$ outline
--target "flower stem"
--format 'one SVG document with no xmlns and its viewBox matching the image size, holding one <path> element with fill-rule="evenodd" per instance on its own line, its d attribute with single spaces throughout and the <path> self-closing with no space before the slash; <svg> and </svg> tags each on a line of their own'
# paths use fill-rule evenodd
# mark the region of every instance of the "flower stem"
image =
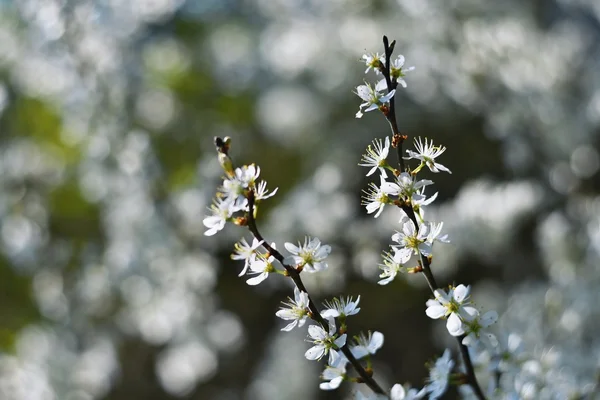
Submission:
<svg viewBox="0 0 600 400">
<path fill-rule="evenodd" d="M 485 396 L 477 380 L 472 362 L 466 345 L 462 344 L 463 336 L 456 337 L 466 371 L 467 381 L 471 387 L 476 397 L 480 400 L 486 400 Z M 394 139 L 396 139 L 399 135 L 400 139 L 397 146 L 398 164 L 401 170 L 404 171 L 404 160 L 402 156 L 402 143 L 408 137 L 400 135 L 395 113 L 395 96 L 390 99 L 390 111 L 385 115 L 390 125 Z M 387 84 L 389 92 L 397 88 L 397 80 L 390 78 L 390 69 L 391 57 L 395 44 L 394 40 L 390 45 L 387 37 L 383 35 L 383 40 L 385 52 L 385 64 L 381 70 Z M 423 274 L 431 291 L 435 295 L 435 291 L 438 287 L 430 267 L 429 259 L 421 253 L 419 253 Z M 411 206 L 409 204 L 401 206 L 401 208 L 413 223 L 418 232 L 419 226 L 415 213 Z"/>
<path fill-rule="evenodd" d="M 253 211 L 255 202 L 254 191 L 250 190 L 247 197 L 248 201 L 248 218 L 247 225 L 250 231 L 258 241 L 262 241 L 262 245 L 285 269 L 288 275 L 293 281 L 298 289 L 308 295 L 310 315 L 312 319 L 321 325 L 323 329 L 328 330 L 328 322 L 322 317 L 318 308 L 310 296 L 301 278 L 298 270 L 293 266 L 288 265 L 284 263 L 284 256 L 266 242 L 258 229 Z M 364 383 L 375 393 L 388 396 L 382 388 L 353 355 L 347 345 L 343 345 L 340 350 L 354 368 Z"/>
<path fill-rule="evenodd" d="M 389 100 L 389 111 L 384 114 L 390 126 L 392 133 L 392 147 L 395 147 L 398 155 L 400 171 L 403 172 L 405 168 L 404 161 L 402 157 L 402 145 L 404 140 L 406 140 L 407 136 L 400 133 L 395 115 L 395 95 Z M 392 78 L 390 74 L 390 68 L 391 58 L 396 42 L 394 41 L 390 44 L 387 37 L 384 34 L 383 39 L 386 63 L 380 69 L 386 81 L 388 89 L 388 93 L 397 88 L 398 83 L 395 78 Z"/>
</svg>

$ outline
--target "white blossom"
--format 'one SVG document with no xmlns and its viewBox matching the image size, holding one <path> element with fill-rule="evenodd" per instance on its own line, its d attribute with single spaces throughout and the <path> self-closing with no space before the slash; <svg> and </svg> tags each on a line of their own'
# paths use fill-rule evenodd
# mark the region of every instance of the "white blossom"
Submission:
<svg viewBox="0 0 600 400">
<path fill-rule="evenodd" d="M 344 318 L 348 316 L 354 315 L 359 313 L 360 309 L 358 305 L 360 301 L 360 296 L 358 296 L 356 301 L 352 301 L 351 297 L 343 298 L 334 298 L 331 302 L 327 302 L 325 305 L 326 309 L 320 313 L 325 318 L 338 318 L 336 317 Z"/>
<path fill-rule="evenodd" d="M 476 315 L 477 311 L 474 307 L 470 306 L 469 297 L 470 287 L 461 284 L 454 288 L 450 288 L 448 293 L 441 289 L 434 290 L 435 298 L 427 301 L 427 306 L 426 315 L 433 319 L 447 318 L 447 322 L 446 326 L 449 332 L 453 336 L 459 336 L 465 333 L 465 327 L 463 323 L 464 320 L 470 321 Z"/>
<path fill-rule="evenodd" d="M 224 180 L 223 185 L 219 190 L 224 197 L 232 202 L 232 211 L 247 210 L 247 204 L 246 191 L 250 188 L 255 188 L 255 182 L 258 178 L 260 173 L 260 168 L 254 164 L 251 164 L 236 168 L 232 177 Z"/>
<path fill-rule="evenodd" d="M 428 222 L 428 227 L 427 240 L 431 245 L 435 241 L 446 243 L 450 242 L 447 234 L 441 234 L 443 226 L 443 222 L 436 223 L 432 222 Z"/>
<path fill-rule="evenodd" d="M 267 183 L 263 180 L 256 185 L 255 190 L 255 200 L 258 201 L 263 200 L 269 198 L 273 196 L 277 193 L 278 189 L 279 188 L 276 188 L 270 193 L 269 194 L 266 188 Z"/>
<path fill-rule="evenodd" d="M 426 393 L 426 388 L 424 388 L 419 391 L 416 389 L 410 387 L 406 388 L 399 384 L 395 384 L 392 388 L 390 394 L 390 400 L 417 400 L 423 398 Z"/>
<path fill-rule="evenodd" d="M 382 143 L 381 139 L 377 139 L 373 140 L 372 145 L 367 146 L 366 154 L 363 154 L 361 158 L 361 163 L 357 164 L 360 166 L 371 167 L 365 176 L 370 176 L 379 168 L 382 175 L 386 175 L 385 166 L 388 166 L 386 159 L 389 153 L 390 143 L 389 137 L 387 135 L 385 138 L 385 144 Z"/>
<path fill-rule="evenodd" d="M 384 340 L 384 335 L 380 332 L 377 331 L 373 332 L 369 332 L 368 337 L 361 333 L 361 335 L 356 339 L 357 345 L 351 347 L 350 350 L 353 355 L 356 359 L 360 359 L 370 354 L 374 354 L 383 346 Z"/>
<path fill-rule="evenodd" d="M 396 59 L 391 62 L 390 69 L 390 77 L 395 78 L 398 83 L 406 89 L 407 85 L 404 79 L 405 73 L 410 72 L 416 68 L 413 66 L 407 68 L 403 68 L 405 63 L 405 58 L 403 55 L 399 55 Z"/>
<path fill-rule="evenodd" d="M 315 345 L 305 352 L 305 357 L 310 360 L 320 360 L 321 358 L 329 353 L 329 365 L 333 364 L 337 355 L 338 357 L 337 350 L 346 344 L 346 333 L 338 337 L 337 335 L 335 323 L 333 318 L 328 319 L 329 330 L 327 331 L 319 325 L 312 325 L 308 327 L 309 341 Z"/>
<path fill-rule="evenodd" d="M 283 305 L 289 306 L 286 308 L 282 307 L 279 311 L 276 312 L 276 316 L 284 320 L 293 321 L 280 330 L 285 331 L 291 331 L 295 326 L 302 327 L 305 323 L 309 313 L 309 298 L 307 293 L 302 291 L 301 292 L 296 286 L 294 289 L 294 300 L 291 299 Z"/>
<path fill-rule="evenodd" d="M 275 260 L 274 256 L 267 253 L 266 255 L 261 254 L 257 254 L 256 258 L 249 263 L 249 270 L 248 275 L 255 275 L 254 277 L 247 279 L 246 283 L 249 285 L 254 286 L 259 284 L 267 278 L 269 273 L 275 272 L 276 270 L 273 264 Z M 272 242 L 271 247 L 275 249 L 276 245 Z"/>
<path fill-rule="evenodd" d="M 326 262 L 324 261 L 331 251 L 331 247 L 328 245 L 321 245 L 320 239 L 314 238 L 306 237 L 303 245 L 299 244 L 297 247 L 291 243 L 287 242 L 284 244 L 285 248 L 293 255 L 288 257 L 283 261 L 287 264 L 299 267 L 309 272 L 315 272 L 325 270 L 328 266 Z"/>
<path fill-rule="evenodd" d="M 380 175 L 380 179 L 381 185 L 379 186 L 372 182 L 370 182 L 367 190 L 363 190 L 364 195 L 363 197 L 362 204 L 366 206 L 367 213 L 370 214 L 376 212 L 374 217 L 376 218 L 380 215 L 384 208 L 386 204 L 390 202 L 389 198 L 382 190 L 383 184 L 385 183 L 385 179 L 383 175 Z"/>
<path fill-rule="evenodd" d="M 359 107 L 359 110 L 356 115 L 356 118 L 361 118 L 363 114 L 363 107 L 365 112 L 368 112 L 377 109 L 382 105 L 388 103 L 395 93 L 395 89 L 384 95 L 380 92 L 387 89 L 387 86 L 385 80 L 379 80 L 374 89 L 369 83 L 357 86 L 355 93 L 364 101 Z"/>
<path fill-rule="evenodd" d="M 378 277 L 382 279 L 377 283 L 380 285 L 385 285 L 391 282 L 395 278 L 398 273 L 403 271 L 405 267 L 404 266 L 411 258 L 411 251 L 394 251 L 393 255 L 389 252 L 384 252 L 383 257 L 383 264 L 379 264 L 379 267 L 382 271 Z"/>
<path fill-rule="evenodd" d="M 234 245 L 235 252 L 231 255 L 231 259 L 236 260 L 244 260 L 245 262 L 243 269 L 238 276 L 241 276 L 245 274 L 251 262 L 256 259 L 256 250 L 262 245 L 263 241 L 253 238 L 252 246 L 248 244 L 245 238 L 242 238 L 239 242 Z"/>
<path fill-rule="evenodd" d="M 448 384 L 449 376 L 454 365 L 454 362 L 451 358 L 450 350 L 446 349 L 442 357 L 438 358 L 435 363 L 435 364 L 430 370 L 430 375 L 427 384 L 424 389 L 429 393 L 429 400 L 437 400 L 446 391 Z"/>
<path fill-rule="evenodd" d="M 392 240 L 398 244 L 398 246 L 392 246 L 399 250 L 406 249 L 405 251 L 413 252 L 415 255 L 419 255 L 420 252 L 426 256 L 430 256 L 432 251 L 431 244 L 427 241 L 429 232 L 428 223 L 419 224 L 418 232 L 414 225 L 414 224 L 408 217 L 404 216 L 400 221 L 402 225 L 402 232 L 398 231 L 392 236 Z"/>
<path fill-rule="evenodd" d="M 381 55 L 378 53 L 370 53 L 372 54 L 365 53 L 367 54 L 363 54 L 362 58 L 364 61 L 367 67 L 365 71 L 365 75 L 372 67 L 376 74 L 380 74 L 381 72 L 380 67 L 381 63 L 385 63 L 385 55 Z"/>
<path fill-rule="evenodd" d="M 449 169 L 435 161 L 436 158 L 446 151 L 446 147 L 442 146 L 434 146 L 433 142 L 432 140 L 428 142 L 427 137 L 423 144 L 421 138 L 416 138 L 414 142 L 417 152 L 410 150 L 405 151 L 410 155 L 404 159 L 416 159 L 420 160 L 422 164 L 426 165 L 431 171 L 436 173 L 442 171 L 452 173 Z"/>
<path fill-rule="evenodd" d="M 210 236 L 215 234 L 219 231 L 223 229 L 227 220 L 232 216 L 232 212 L 231 207 L 232 202 L 221 198 L 216 198 L 210 208 L 212 215 L 208 216 L 203 219 L 203 224 L 208 228 L 203 235 Z"/>
<path fill-rule="evenodd" d="M 478 312 L 476 316 L 470 320 L 465 321 L 466 328 L 465 330 L 466 336 L 463 338 L 462 343 L 467 346 L 472 346 L 480 340 L 486 348 L 491 348 L 498 346 L 498 341 L 495 335 L 486 329 L 493 325 L 498 319 L 498 312 L 491 310 L 482 315 Z"/>
<path fill-rule="evenodd" d="M 348 361 L 344 355 L 338 352 L 334 352 L 332 358 L 332 362 L 327 365 L 321 376 L 322 379 L 327 382 L 323 382 L 318 386 L 323 390 L 332 390 L 337 389 L 346 377 L 346 366 Z"/>
<path fill-rule="evenodd" d="M 417 181 L 415 176 L 405 172 L 403 172 L 396 178 L 395 182 L 388 182 L 382 183 L 382 190 L 385 194 L 397 196 L 406 201 L 423 201 L 425 196 L 418 191 L 426 186 L 434 183 L 430 180 L 421 180 Z"/>
</svg>

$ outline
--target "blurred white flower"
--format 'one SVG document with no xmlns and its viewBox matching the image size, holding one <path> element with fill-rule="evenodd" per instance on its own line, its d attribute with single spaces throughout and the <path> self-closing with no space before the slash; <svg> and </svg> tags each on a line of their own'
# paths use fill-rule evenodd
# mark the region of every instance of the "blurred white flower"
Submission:
<svg viewBox="0 0 600 400">
<path fill-rule="evenodd" d="M 498 346 L 498 341 L 495 335 L 486 329 L 493 325 L 498 319 L 498 312 L 491 310 L 482 315 L 480 315 L 478 311 L 476 316 L 470 320 L 465 321 L 466 328 L 465 330 L 466 336 L 463 338 L 462 343 L 467 346 L 473 346 L 480 340 L 484 346 L 488 348 L 492 348 Z"/>
<path fill-rule="evenodd" d="M 430 375 L 428 379 L 428 383 L 424 388 L 429 394 L 429 400 L 437 400 L 446 390 L 448 385 L 449 376 L 454 365 L 454 361 L 451 359 L 451 355 L 449 349 L 446 349 L 442 357 L 438 358 L 435 363 L 435 364 L 430 370 Z"/>
<path fill-rule="evenodd" d="M 384 340 L 384 335 L 380 332 L 377 331 L 373 332 L 369 332 L 368 337 L 361 333 L 356 341 L 357 345 L 350 348 L 351 353 L 355 358 L 360 359 L 370 354 L 374 354 L 383 346 Z"/>
<path fill-rule="evenodd" d="M 399 384 L 395 384 L 391 389 L 390 398 L 392 400 L 417 400 L 422 398 L 427 393 L 425 387 L 419 391 L 416 389 L 410 387 L 407 389 L 403 386 Z"/>
</svg>

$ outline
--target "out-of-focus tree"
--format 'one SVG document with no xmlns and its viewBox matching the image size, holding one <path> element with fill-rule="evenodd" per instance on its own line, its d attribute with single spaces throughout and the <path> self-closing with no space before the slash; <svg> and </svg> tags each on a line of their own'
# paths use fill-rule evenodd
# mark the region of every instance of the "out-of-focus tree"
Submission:
<svg viewBox="0 0 600 400">
<path fill-rule="evenodd" d="M 294 242 L 310 233 L 333 245 L 329 271 L 306 282 L 320 298 L 343 294 L 364 295 L 357 327 L 385 332 L 387 351 L 376 359 L 381 382 L 418 381 L 426 375 L 424 365 L 444 343 L 432 343 L 432 331 L 444 328 L 425 317 L 425 283 L 412 278 L 381 288 L 376 285 L 380 255 L 401 215 L 388 209 L 374 222 L 360 207 L 360 190 L 367 187 L 357 164 L 366 144 L 388 132 L 383 120 L 366 115 L 359 125 L 353 117 L 360 101 L 351 91 L 361 82 L 364 67 L 358 60 L 365 49 L 377 51 L 383 33 L 397 39 L 396 49 L 417 67 L 396 99 L 401 127 L 410 136 L 428 136 L 449 147 L 443 162 L 454 172 L 435 181 L 441 200 L 432 213 L 446 224 L 453 242 L 436 259 L 436 273 L 441 283 L 474 283 L 474 295 L 501 312 L 499 327 L 520 335 L 526 348 L 539 357 L 544 380 L 560 379 L 565 394 L 592 383 L 597 373 L 600 342 L 597 336 L 600 251 L 599 141 L 600 125 L 600 9 L 595 0 L 520 2 L 449 1 L 177 0 L 98 1 L 94 0 L 22 0 L 0 2 L 0 397 L 8 399 L 236 399 L 339 398 L 348 392 L 318 393 L 316 366 L 301 357 L 306 349 L 299 335 L 281 333 L 275 311 L 291 290 L 284 280 L 271 279 L 255 291 L 236 276 L 241 266 L 229 259 L 233 244 L 246 231 L 229 227 L 218 237 L 204 238 L 202 220 L 221 173 L 214 153 L 212 136 L 232 136 L 232 156 L 240 162 L 257 162 L 269 183 L 280 188 L 261 222 L 268 237 Z M 564 366 L 559 378 L 551 373 Z"/>
</svg>

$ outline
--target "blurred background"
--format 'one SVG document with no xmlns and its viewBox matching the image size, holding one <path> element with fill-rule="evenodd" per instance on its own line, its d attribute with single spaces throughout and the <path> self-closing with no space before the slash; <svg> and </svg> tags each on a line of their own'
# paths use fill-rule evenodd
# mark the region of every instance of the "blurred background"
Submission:
<svg viewBox="0 0 600 400">
<path fill-rule="evenodd" d="M 306 331 L 280 332 L 285 323 L 274 316 L 281 302 L 292 294 L 290 282 L 275 275 L 256 288 L 237 277 L 242 265 L 229 259 L 234 243 L 248 232 L 233 225 L 213 237 L 205 237 L 202 222 L 222 176 L 211 139 L 216 135 L 233 137 L 231 155 L 237 164 L 257 162 L 270 188 L 279 187 L 278 195 L 264 203 L 259 223 L 264 234 L 279 246 L 312 235 L 333 246 L 328 272 L 305 276 L 310 293 L 320 301 L 338 295 L 361 295 L 361 313 L 350 320 L 350 334 L 375 329 L 385 334 L 386 343 L 375 359 L 376 378 L 386 387 L 409 381 L 420 387 L 428 372 L 424 364 L 454 345 L 442 321 L 430 321 L 423 312 L 429 293 L 421 276 L 402 276 L 387 286 L 376 285 L 381 251 L 387 248 L 402 212 L 389 208 L 376 220 L 360 206 L 361 190 L 367 188 L 366 170 L 357 166 L 364 149 L 375 138 L 389 134 L 385 120 L 376 112 L 354 119 L 360 100 L 351 91 L 365 79 L 361 54 L 382 50 L 382 34 L 397 40 L 396 52 L 417 68 L 406 77 L 409 86 L 395 94 L 399 123 L 408 136 L 427 136 L 449 148 L 440 159 L 454 174 L 422 174 L 434 181 L 439 197 L 426 216 L 443 224 L 453 243 L 436 246 L 433 270 L 440 285 L 471 283 L 477 305 L 501 313 L 495 329 L 501 338 L 511 331 L 521 336 L 528 359 L 536 361 L 535 398 L 563 398 L 593 387 L 600 364 L 600 176 L 600 2 L 593 0 L 484 1 L 480 0 L 129 0 L 0 0 L 0 398 L 8 400 L 177 399 L 346 399 L 357 386 L 347 384 L 334 393 L 317 389 L 322 365 L 304 359 Z M 543 392 L 550 382 L 557 397 Z"/>
</svg>

